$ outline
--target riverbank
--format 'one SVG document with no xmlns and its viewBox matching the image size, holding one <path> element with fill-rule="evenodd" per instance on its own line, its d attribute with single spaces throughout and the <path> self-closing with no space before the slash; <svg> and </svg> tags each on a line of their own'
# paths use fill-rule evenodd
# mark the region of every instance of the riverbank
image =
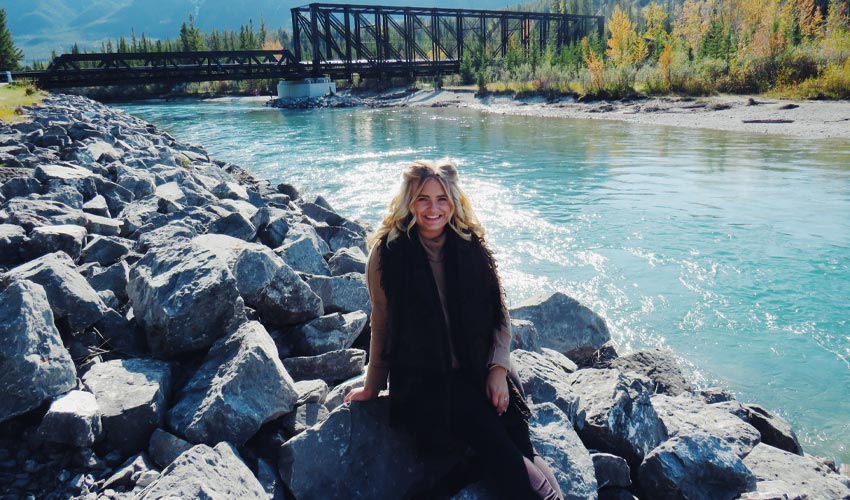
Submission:
<svg viewBox="0 0 850 500">
<path fill-rule="evenodd" d="M 387 397 L 366 403 L 342 404 L 342 395 L 363 382 L 369 304 L 363 276 L 365 227 L 334 211 L 322 197 L 304 198 L 287 182 L 274 187 L 241 167 L 211 158 L 202 147 L 181 142 L 150 124 L 83 98 L 55 95 L 30 111 L 27 122 L 0 126 L 3 147 L 0 194 L 0 331 L 6 339 L 0 358 L 4 399 L 0 407 L 0 491 L 11 496 L 141 498 L 171 495 L 193 497 L 201 490 L 249 498 L 268 498 L 286 488 L 297 498 L 395 497 L 416 483 L 428 465 L 412 450 L 409 440 L 386 427 Z M 561 293 L 511 309 L 516 343 L 512 356 L 532 408 L 532 438 L 568 495 L 585 498 L 601 494 L 653 498 L 670 491 L 685 496 L 764 498 L 772 495 L 850 498 L 850 479 L 834 473 L 835 463 L 805 455 L 788 423 L 757 405 L 743 404 L 722 391 L 696 388 L 683 376 L 672 353 L 654 350 L 617 357 L 603 319 Z M 686 457 L 689 468 L 681 475 L 664 467 Z M 473 484 L 463 498 L 491 498 Z M 718 486 L 699 482 L 706 474 L 722 478 Z"/>
<path fill-rule="evenodd" d="M 390 106 L 471 108 L 487 112 L 511 115 L 621 121 L 646 125 L 697 128 L 749 133 L 787 135 L 811 139 L 850 138 L 850 101 L 795 101 L 755 96 L 727 95 L 694 98 L 678 97 L 651 97 L 620 101 L 603 101 L 579 102 L 571 96 L 548 100 L 542 97 L 515 98 L 511 95 L 477 95 L 473 89 L 457 88 L 408 92 L 392 91 L 368 97 L 366 101 L 369 105 Z"/>
</svg>

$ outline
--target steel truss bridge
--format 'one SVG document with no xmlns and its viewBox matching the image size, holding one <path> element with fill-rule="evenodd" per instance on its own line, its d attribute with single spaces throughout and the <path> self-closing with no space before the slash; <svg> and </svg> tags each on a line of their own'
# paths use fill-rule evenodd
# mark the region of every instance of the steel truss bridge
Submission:
<svg viewBox="0 0 850 500">
<path fill-rule="evenodd" d="M 457 73 L 464 58 L 476 55 L 491 57 L 505 56 L 512 50 L 544 52 L 549 46 L 563 47 L 595 32 L 602 38 L 604 34 L 604 18 L 597 16 L 504 11 L 341 4 L 314 3 L 291 9 L 293 32 L 291 50 L 251 50 L 227 51 L 64 54 L 55 58 L 46 70 L 12 73 L 15 78 L 29 78 L 37 81 L 43 89 L 75 87 L 261 79 L 299 80 L 308 77 L 328 76 L 335 79 L 351 79 L 355 73 L 365 78 L 411 77 Z"/>
</svg>

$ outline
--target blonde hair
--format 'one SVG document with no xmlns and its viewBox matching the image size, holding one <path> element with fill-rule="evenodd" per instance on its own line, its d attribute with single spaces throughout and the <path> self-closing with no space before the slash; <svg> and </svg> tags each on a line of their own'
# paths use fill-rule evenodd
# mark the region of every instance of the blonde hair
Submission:
<svg viewBox="0 0 850 500">
<path fill-rule="evenodd" d="M 413 214 L 414 203 L 428 179 L 435 179 L 440 183 L 447 195 L 452 208 L 452 214 L 447 225 L 462 238 L 468 241 L 473 233 L 481 240 L 484 236 L 484 229 L 471 207 L 469 199 L 460 187 L 456 166 L 450 162 L 442 160 L 437 162 L 416 160 L 403 171 L 403 180 L 400 190 L 392 199 L 380 226 L 368 239 L 368 248 L 372 248 L 386 235 L 388 243 L 403 233 L 409 233 L 416 223 Z"/>
</svg>

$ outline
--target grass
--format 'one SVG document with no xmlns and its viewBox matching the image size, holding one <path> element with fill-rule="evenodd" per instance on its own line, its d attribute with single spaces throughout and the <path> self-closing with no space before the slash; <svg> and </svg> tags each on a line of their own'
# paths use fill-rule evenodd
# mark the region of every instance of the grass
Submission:
<svg viewBox="0 0 850 500">
<path fill-rule="evenodd" d="M 20 107 L 35 104 L 40 102 L 46 94 L 37 90 L 33 91 L 32 87 L 24 85 L 4 85 L 0 87 L 0 121 L 11 123 L 24 121 L 25 117 L 21 112 Z"/>
</svg>

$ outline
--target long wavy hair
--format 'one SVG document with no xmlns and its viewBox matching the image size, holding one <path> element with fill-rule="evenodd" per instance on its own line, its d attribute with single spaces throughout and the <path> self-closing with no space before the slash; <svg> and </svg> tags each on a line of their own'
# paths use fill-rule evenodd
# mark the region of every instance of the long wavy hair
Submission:
<svg viewBox="0 0 850 500">
<path fill-rule="evenodd" d="M 392 199 L 380 226 L 368 239 L 368 245 L 370 249 L 384 237 L 390 242 L 403 233 L 408 233 L 415 226 L 414 203 L 428 179 L 435 179 L 440 183 L 447 195 L 452 208 L 452 213 L 447 225 L 463 239 L 470 241 L 472 233 L 482 240 L 484 236 L 484 229 L 474 212 L 468 198 L 459 185 L 457 167 L 452 163 L 444 160 L 432 162 L 417 159 L 403 171 L 403 180 L 400 190 Z"/>
</svg>

